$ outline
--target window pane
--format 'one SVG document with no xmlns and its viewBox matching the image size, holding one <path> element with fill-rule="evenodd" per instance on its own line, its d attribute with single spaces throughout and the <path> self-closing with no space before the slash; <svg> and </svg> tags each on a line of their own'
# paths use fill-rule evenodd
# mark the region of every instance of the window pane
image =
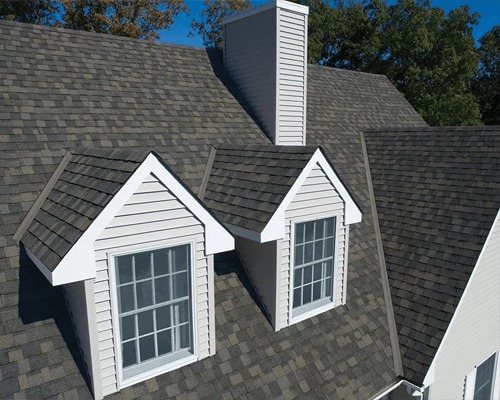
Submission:
<svg viewBox="0 0 500 400">
<path fill-rule="evenodd" d="M 122 284 L 132 282 L 133 278 L 132 269 L 132 254 L 127 256 L 123 256 L 117 257 L 117 266 L 118 284 Z"/>
<path fill-rule="evenodd" d="M 332 257 L 333 255 L 333 238 L 328 238 L 330 239 L 326 239 L 325 250 L 325 258 L 328 257 Z"/>
<path fill-rule="evenodd" d="M 157 330 L 161 330 L 167 328 L 171 326 L 171 305 L 166 305 L 168 306 L 161 307 L 157 309 L 156 310 L 156 318 Z"/>
<path fill-rule="evenodd" d="M 304 263 L 308 263 L 313 261 L 313 243 L 309 243 L 305 245 Z"/>
<path fill-rule="evenodd" d="M 151 252 L 145 252 L 143 253 L 139 253 L 134 256 L 135 260 L 135 279 L 138 280 L 146 279 L 151 277 Z"/>
<path fill-rule="evenodd" d="M 311 285 L 307 285 L 303 287 L 303 303 L 301 304 L 306 304 L 310 302 L 311 302 L 312 286 Z"/>
<path fill-rule="evenodd" d="M 330 218 L 325 221 L 326 223 L 326 237 L 330 237 L 334 236 L 334 226 L 335 218 Z"/>
<path fill-rule="evenodd" d="M 123 364 L 123 368 L 133 365 L 137 363 L 136 354 L 136 344 L 135 340 L 129 342 L 123 343 L 122 350 Z"/>
<path fill-rule="evenodd" d="M 327 278 L 325 282 L 325 297 L 331 297 L 332 295 L 332 288 L 333 290 L 332 283 L 332 278 Z"/>
<path fill-rule="evenodd" d="M 131 316 L 122 317 L 121 320 L 121 332 L 122 340 L 127 340 L 135 337 L 136 336 L 135 323 L 135 315 L 129 315 Z"/>
<path fill-rule="evenodd" d="M 153 332 L 154 330 L 153 310 L 147 310 L 149 311 L 145 311 L 138 314 L 138 321 L 139 335 L 144 335 Z"/>
<path fill-rule="evenodd" d="M 180 337 L 180 348 L 189 348 L 190 346 L 190 335 L 189 324 L 185 324 L 180 327 L 179 331 Z"/>
<path fill-rule="evenodd" d="M 495 354 L 494 354 L 480 365 L 477 369 L 476 374 L 476 378 L 474 394 L 474 400 L 489 400 L 491 399 L 493 379 L 493 375 L 495 363 Z"/>
<path fill-rule="evenodd" d="M 154 335 L 150 335 L 139 339 L 140 354 L 140 358 L 141 362 L 155 357 L 155 346 Z"/>
<path fill-rule="evenodd" d="M 324 220 L 320 220 L 315 222 L 315 239 L 317 240 L 323 238 L 324 232 L 323 234 L 324 226 Z"/>
<path fill-rule="evenodd" d="M 331 260 L 326 261 L 326 276 L 328 277 L 332 276 L 333 270 L 333 260 L 329 259 Z"/>
<path fill-rule="evenodd" d="M 179 319 L 178 323 L 184 323 L 189 321 L 189 304 L 187 300 L 181 302 L 176 305 L 177 308 L 178 306 L 178 311 Z"/>
<path fill-rule="evenodd" d="M 308 242 L 313 240 L 314 238 L 314 221 L 309 222 L 305 223 L 305 241 Z"/>
<path fill-rule="evenodd" d="M 135 309 L 134 302 L 134 295 L 133 284 L 129 285 L 123 286 L 119 288 L 119 312 L 122 313 L 134 310 Z"/>
<path fill-rule="evenodd" d="M 312 266 L 308 266 L 304 268 L 304 284 L 310 283 L 312 280 Z"/>
<path fill-rule="evenodd" d="M 301 286 L 302 282 L 302 269 L 300 268 L 296 268 L 294 272 L 294 287 L 296 287 Z"/>
<path fill-rule="evenodd" d="M 185 273 L 180 273 L 173 275 L 173 283 L 174 299 L 184 297 L 188 295 L 188 281 L 187 272 L 183 272 Z"/>
<path fill-rule="evenodd" d="M 321 279 L 322 277 L 322 263 L 319 263 L 314 265 L 314 281 L 317 281 Z"/>
<path fill-rule="evenodd" d="M 295 247 L 295 265 L 302 265 L 303 263 L 303 245 L 300 245 Z"/>
<path fill-rule="evenodd" d="M 313 284 L 313 301 L 320 299 L 321 295 L 321 281 L 320 281 Z"/>
<path fill-rule="evenodd" d="M 294 289 L 293 296 L 293 307 L 297 307 L 301 305 L 301 288 L 296 288 L 298 289 Z"/>
<path fill-rule="evenodd" d="M 154 275 L 156 276 L 165 275 L 169 273 L 168 262 L 168 256 L 169 250 L 167 249 L 160 249 L 162 250 L 157 250 L 153 252 L 154 271 Z"/>
<path fill-rule="evenodd" d="M 159 304 L 170 300 L 171 299 L 170 294 L 170 276 L 166 276 L 159 278 L 155 279 L 155 298 L 156 304 Z"/>
<path fill-rule="evenodd" d="M 319 260 L 323 258 L 323 241 L 318 241 L 316 243 L 315 241 L 314 257 L 314 261 Z"/>
<path fill-rule="evenodd" d="M 140 282 L 136 283 L 137 299 L 137 308 L 141 308 L 146 307 L 152 305 L 153 301 L 152 290 L 152 280 Z"/>
<path fill-rule="evenodd" d="M 172 351 L 172 332 L 169 328 L 169 330 L 163 331 L 157 334 L 158 346 L 158 355 L 161 355 L 169 353 Z"/>
<path fill-rule="evenodd" d="M 304 235 L 304 224 L 296 224 L 295 241 L 296 245 L 297 244 L 303 243 Z"/>
<path fill-rule="evenodd" d="M 188 265 L 188 252 L 189 246 L 185 245 L 183 246 L 178 246 L 171 249 L 172 267 L 173 272 L 182 271 L 187 271 Z"/>
</svg>

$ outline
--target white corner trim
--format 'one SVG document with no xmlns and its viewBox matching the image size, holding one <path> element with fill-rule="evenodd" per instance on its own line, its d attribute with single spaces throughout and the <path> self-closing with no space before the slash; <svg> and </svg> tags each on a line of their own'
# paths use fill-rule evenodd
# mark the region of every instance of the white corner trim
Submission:
<svg viewBox="0 0 500 400">
<path fill-rule="evenodd" d="M 446 331 L 441 341 L 427 373 L 424 379 L 423 384 L 425 388 L 430 385 L 434 382 L 435 370 L 435 365 L 439 355 L 441 351 L 449 333 L 456 322 L 457 315 L 463 304 L 465 298 L 470 289 L 471 283 L 474 277 L 477 273 L 477 267 L 481 262 L 486 248 L 491 240 L 492 234 L 495 228 L 500 229 L 497 225 L 500 225 L 500 208 L 496 216 L 489 233 L 482 248 L 479 256 L 474 266 L 474 268 L 468 281 L 454 313 Z"/>
<path fill-rule="evenodd" d="M 362 216 L 361 212 L 333 169 L 332 168 L 319 148 L 318 148 L 308 162 L 273 215 L 260 235 L 260 242 L 266 242 L 283 238 L 285 231 L 285 211 L 316 164 L 321 167 L 341 197 L 345 204 L 345 225 L 361 222 Z"/>
<path fill-rule="evenodd" d="M 309 13 L 309 7 L 290 2 L 283 0 L 272 0 L 272 1 L 244 10 L 236 14 L 226 17 L 221 20 L 223 25 L 245 18 L 267 11 L 274 8 L 280 8 L 284 9 L 298 13 L 308 15 Z"/>
<path fill-rule="evenodd" d="M 415 391 L 412 395 L 413 397 L 414 395 L 415 400 L 421 399 L 423 394 L 423 387 L 421 388 L 403 379 L 402 379 L 397 382 L 385 390 L 381 393 L 380 393 L 374 397 L 369 399 L 372 400 L 379 400 L 383 398 L 383 397 L 401 385 L 403 385 Z M 418 398 L 415 396 L 419 396 Z"/>
<path fill-rule="evenodd" d="M 153 174 L 205 225 L 206 249 L 206 254 L 209 255 L 234 249 L 234 238 L 201 204 L 165 167 L 151 152 L 128 180 L 120 189 L 98 216 L 91 224 L 76 243 L 70 250 L 52 273 L 52 285 L 57 285 L 95 278 L 96 274 L 94 254 L 94 242 L 111 221 L 146 178 L 149 174 Z"/>
</svg>

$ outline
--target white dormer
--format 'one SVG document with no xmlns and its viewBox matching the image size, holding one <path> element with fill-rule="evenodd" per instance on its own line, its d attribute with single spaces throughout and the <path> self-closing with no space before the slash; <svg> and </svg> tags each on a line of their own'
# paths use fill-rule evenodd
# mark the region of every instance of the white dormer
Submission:
<svg viewBox="0 0 500 400">
<path fill-rule="evenodd" d="M 275 145 L 306 145 L 307 43 L 308 7 L 281 0 L 274 0 L 259 6 L 247 10 L 224 19 L 224 62 L 227 69 L 260 120 Z"/>
</svg>

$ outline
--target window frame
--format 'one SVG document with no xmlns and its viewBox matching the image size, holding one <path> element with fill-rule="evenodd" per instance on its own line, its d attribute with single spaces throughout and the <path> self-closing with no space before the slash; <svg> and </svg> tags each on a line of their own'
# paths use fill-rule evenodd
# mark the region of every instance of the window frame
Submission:
<svg viewBox="0 0 500 400">
<path fill-rule="evenodd" d="M 500 395 L 500 350 L 496 350 L 487 357 L 480 362 L 475 365 L 471 372 L 468 373 L 465 378 L 464 400 L 474 400 L 477 373 L 477 369 L 489 359 L 493 356 L 495 356 L 493 367 L 492 380 L 492 384 L 490 396 L 490 399 L 494 399 Z"/>
<path fill-rule="evenodd" d="M 109 284 L 113 331 L 115 365 L 116 371 L 118 390 L 146 380 L 189 364 L 198 360 L 198 335 L 196 297 L 197 299 L 196 278 L 196 241 L 194 238 L 180 241 L 178 239 L 162 241 L 148 246 L 148 243 L 134 246 L 127 246 L 127 249 L 123 251 L 111 251 L 107 255 L 109 278 Z M 123 361 L 121 345 L 121 334 L 119 318 L 117 285 L 116 266 L 115 261 L 117 257 L 185 245 L 190 245 L 190 260 L 191 266 L 189 284 L 190 282 L 191 307 L 192 313 L 191 318 L 193 343 L 192 344 L 193 350 L 192 354 L 172 361 L 139 373 L 129 378 L 124 378 L 123 373 Z M 155 358 L 150 361 L 159 359 Z"/>
<path fill-rule="evenodd" d="M 289 325 L 297 323 L 334 308 L 337 306 L 336 299 L 337 294 L 338 272 L 339 235 L 342 213 L 340 211 L 319 216 L 293 220 L 290 221 L 291 226 L 290 233 L 290 259 L 289 264 L 290 282 L 288 294 L 289 298 L 288 307 Z M 312 308 L 312 309 L 295 316 L 293 314 L 293 300 L 295 257 L 295 236 L 296 226 L 299 224 L 316 221 L 329 219 L 330 218 L 335 218 L 335 224 L 334 231 L 335 235 L 334 246 L 335 251 L 333 257 L 333 277 L 332 301 L 327 304 Z"/>
</svg>

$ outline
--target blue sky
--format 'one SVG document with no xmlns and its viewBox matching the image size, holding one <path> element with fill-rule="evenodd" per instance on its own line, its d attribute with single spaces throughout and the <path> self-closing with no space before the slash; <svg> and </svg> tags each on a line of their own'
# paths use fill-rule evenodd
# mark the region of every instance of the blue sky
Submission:
<svg viewBox="0 0 500 400">
<path fill-rule="evenodd" d="M 463 4 L 468 4 L 472 11 L 478 12 L 481 16 L 479 25 L 474 27 L 473 35 L 477 40 L 495 25 L 500 24 L 500 0 L 431 0 L 432 6 L 442 8 L 447 12 Z M 191 10 L 190 16 L 183 14 L 177 17 L 175 22 L 169 31 L 161 31 L 161 41 L 202 47 L 203 43 L 201 37 L 197 36 L 193 37 L 186 37 L 190 31 L 190 25 L 193 18 L 196 14 L 201 14 L 203 7 L 203 0 L 187 0 L 187 3 Z M 266 2 L 268 0 L 253 0 L 252 3 L 256 5 Z M 397 0 L 388 0 L 389 4 L 394 4 Z"/>
</svg>

